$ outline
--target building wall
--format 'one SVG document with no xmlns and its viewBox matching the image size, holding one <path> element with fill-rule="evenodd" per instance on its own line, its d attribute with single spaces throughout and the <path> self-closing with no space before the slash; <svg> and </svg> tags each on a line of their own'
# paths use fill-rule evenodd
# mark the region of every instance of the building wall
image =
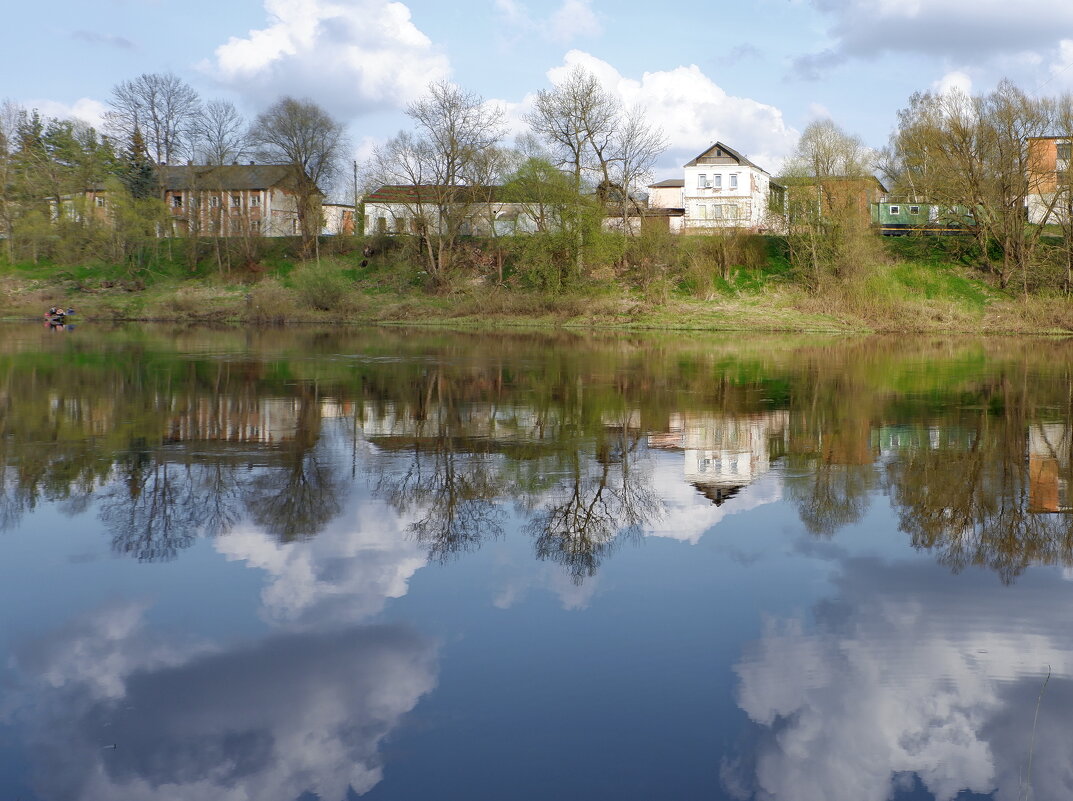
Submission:
<svg viewBox="0 0 1073 801">
<path fill-rule="evenodd" d="M 668 208 L 684 208 L 683 195 L 684 187 L 649 187 L 648 207 L 661 209 Z"/>
<path fill-rule="evenodd" d="M 436 205 L 431 203 L 421 205 L 400 203 L 368 202 L 363 205 L 364 231 L 366 235 L 415 233 L 418 229 L 417 219 L 422 218 L 430 229 L 439 229 L 438 220 L 439 214 Z M 534 232 L 537 226 L 523 203 L 493 203 L 489 204 L 475 204 L 462 229 L 463 235 L 491 236 Z"/>
<path fill-rule="evenodd" d="M 754 167 L 735 164 L 702 164 L 685 168 L 685 185 L 683 192 L 685 215 L 682 227 L 695 230 L 711 230 L 737 228 L 759 229 L 765 227 L 770 180 L 766 174 Z"/>
<path fill-rule="evenodd" d="M 251 190 L 167 190 L 163 199 L 173 219 L 173 231 L 176 235 L 231 236 L 292 236 L 297 234 L 297 200 L 293 194 L 276 188 Z"/>
<path fill-rule="evenodd" d="M 1070 148 L 1068 138 L 1047 137 L 1030 139 L 1028 143 L 1028 163 L 1030 190 L 1027 200 L 1027 211 L 1029 221 L 1035 224 L 1067 222 L 1073 215 L 1070 203 L 1061 198 L 1055 199 L 1059 186 L 1059 176 L 1064 173 L 1069 174 L 1070 158 L 1058 158 L 1059 147 Z"/>
</svg>

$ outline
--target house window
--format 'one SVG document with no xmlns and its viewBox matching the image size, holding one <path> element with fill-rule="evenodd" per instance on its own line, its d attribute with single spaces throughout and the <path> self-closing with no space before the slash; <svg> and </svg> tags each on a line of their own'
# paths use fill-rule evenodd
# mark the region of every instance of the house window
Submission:
<svg viewBox="0 0 1073 801">
<path fill-rule="evenodd" d="M 699 189 L 708 188 L 708 183 L 706 174 L 699 174 L 697 182 L 697 188 Z"/>
<path fill-rule="evenodd" d="M 182 208 L 182 194 L 174 194 L 172 197 L 172 204 L 174 208 Z"/>
<path fill-rule="evenodd" d="M 219 196 L 210 196 L 209 202 L 210 208 L 217 208 L 219 205 Z"/>
<path fill-rule="evenodd" d="M 918 215 L 920 212 L 920 207 L 916 205 L 910 205 L 909 208 L 909 215 Z"/>
<path fill-rule="evenodd" d="M 239 208 L 241 205 L 241 195 L 237 194 L 231 194 L 231 208 Z"/>
<path fill-rule="evenodd" d="M 254 193 L 250 198 L 250 205 L 253 207 L 258 207 L 261 205 L 260 200 L 261 202 L 260 193 Z"/>
<path fill-rule="evenodd" d="M 1065 142 L 1063 143 L 1056 143 L 1057 159 L 1069 161 L 1073 152 L 1073 143 Z"/>
<path fill-rule="evenodd" d="M 261 224 L 259 220 L 251 221 L 250 227 L 253 234 L 259 234 L 261 229 Z"/>
<path fill-rule="evenodd" d="M 706 220 L 707 218 L 708 207 L 704 205 L 699 205 L 697 208 L 698 215 L 698 219 L 702 220 Z"/>
<path fill-rule="evenodd" d="M 712 207 L 713 219 L 719 220 L 723 219 L 723 211 L 724 207 L 720 205 L 716 205 Z"/>
<path fill-rule="evenodd" d="M 728 220 L 737 220 L 738 216 L 738 209 L 736 205 L 726 205 L 725 208 L 725 215 Z"/>
<path fill-rule="evenodd" d="M 890 205 L 889 208 L 889 214 L 895 216 L 900 214 L 900 207 L 896 205 Z"/>
<path fill-rule="evenodd" d="M 98 195 L 95 199 L 95 203 L 96 207 L 101 208 L 105 207 L 105 198 Z"/>
<path fill-rule="evenodd" d="M 722 185 L 722 177 L 719 173 L 713 176 L 714 182 L 714 189 L 721 189 Z"/>
<path fill-rule="evenodd" d="M 730 177 L 729 189 L 738 189 L 738 174 L 731 174 Z"/>
</svg>

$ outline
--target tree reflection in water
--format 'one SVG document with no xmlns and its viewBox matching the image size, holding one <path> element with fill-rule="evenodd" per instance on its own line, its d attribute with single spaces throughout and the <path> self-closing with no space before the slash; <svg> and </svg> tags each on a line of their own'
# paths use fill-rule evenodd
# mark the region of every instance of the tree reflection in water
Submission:
<svg viewBox="0 0 1073 801">
<path fill-rule="evenodd" d="M 565 567 L 576 585 L 595 575 L 602 561 L 622 538 L 639 538 L 644 525 L 661 512 L 661 504 L 647 480 L 647 474 L 640 468 L 638 451 L 642 438 L 638 433 L 623 431 L 606 434 L 601 438 L 596 457 L 591 462 L 576 450 L 568 454 L 568 474 L 544 497 L 530 499 L 532 516 L 524 528 L 534 539 L 537 558 L 554 561 Z"/>
<path fill-rule="evenodd" d="M 73 340 L 20 350 L 16 342 L 0 345 L 0 528 L 14 528 L 42 498 L 75 515 L 96 503 L 117 551 L 148 561 L 173 558 L 200 536 L 225 534 L 244 519 L 283 542 L 315 536 L 340 514 L 349 485 L 336 460 L 347 436 L 352 438 L 354 481 L 369 479 L 374 493 L 410 519 L 409 530 L 435 561 L 468 552 L 503 534 L 510 504 L 521 514 L 538 558 L 561 563 L 576 582 L 593 575 L 623 535 L 636 536 L 662 512 L 646 462 L 649 446 L 701 460 L 693 469 L 719 503 L 774 467 L 807 532 L 827 538 L 862 520 L 877 492 L 887 494 L 910 541 L 953 569 L 985 564 L 1009 582 L 1032 563 L 1073 565 L 1070 445 L 1073 345 L 1059 342 L 898 341 L 879 339 L 829 345 L 805 342 L 771 346 L 740 341 L 586 340 L 570 335 L 481 338 L 356 333 L 301 336 L 245 332 L 234 360 L 202 356 L 196 338 L 184 354 L 171 341 Z M 329 359 L 287 357 L 280 352 L 331 355 Z M 690 429 L 685 439 L 672 432 L 672 419 Z M 757 420 L 777 420 L 766 436 Z M 345 424 L 324 430 L 330 416 Z"/>
</svg>

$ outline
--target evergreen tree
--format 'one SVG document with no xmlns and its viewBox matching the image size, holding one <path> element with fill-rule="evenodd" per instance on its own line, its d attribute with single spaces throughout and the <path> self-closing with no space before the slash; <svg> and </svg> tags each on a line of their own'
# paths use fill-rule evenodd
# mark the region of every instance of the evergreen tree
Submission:
<svg viewBox="0 0 1073 801">
<path fill-rule="evenodd" d="M 153 197 L 157 194 L 157 182 L 153 164 L 148 157 L 145 141 L 139 128 L 135 127 L 126 153 L 125 164 L 119 175 L 121 181 L 133 198 L 138 200 Z"/>
</svg>

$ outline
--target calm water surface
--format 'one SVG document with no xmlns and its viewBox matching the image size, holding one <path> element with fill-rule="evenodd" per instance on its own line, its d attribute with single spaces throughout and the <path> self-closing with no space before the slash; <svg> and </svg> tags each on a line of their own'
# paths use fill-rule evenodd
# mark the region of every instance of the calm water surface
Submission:
<svg viewBox="0 0 1073 801">
<path fill-rule="evenodd" d="M 444 799 L 762 799 L 806 801 L 1073 798 L 1073 500 L 1069 497 L 1073 345 L 1051 341 L 755 339 L 430 334 L 416 331 L 193 331 L 160 327 L 49 332 L 29 325 L 0 327 L 0 797 L 57 801 Z"/>
</svg>

